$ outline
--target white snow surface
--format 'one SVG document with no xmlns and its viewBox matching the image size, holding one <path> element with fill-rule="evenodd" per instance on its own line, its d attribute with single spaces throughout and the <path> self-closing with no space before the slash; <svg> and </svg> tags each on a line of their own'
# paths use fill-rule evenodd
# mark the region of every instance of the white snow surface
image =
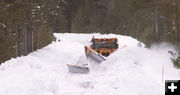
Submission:
<svg viewBox="0 0 180 95">
<path fill-rule="evenodd" d="M 113 34 L 102 35 L 97 33 L 93 34 L 67 34 L 58 33 L 54 34 L 57 39 L 57 41 L 52 42 L 51 44 L 28 55 L 12 59 L 7 61 L 0 66 L 0 95 L 164 95 L 164 81 L 167 79 L 180 79 L 180 73 L 178 69 L 174 68 L 171 62 L 170 58 L 170 54 L 168 54 L 168 50 L 173 50 L 173 48 L 166 45 L 162 45 L 154 47 L 150 49 L 145 48 L 145 46 L 143 43 L 143 47 L 137 47 L 138 40 L 128 36 L 117 35 Z M 128 46 L 125 48 L 119 49 L 108 57 L 106 61 L 102 62 L 99 66 L 97 70 L 93 71 L 90 70 L 90 74 L 73 74 L 69 73 L 66 64 L 75 64 L 79 62 L 79 58 L 83 60 L 85 56 L 84 49 L 84 45 L 89 45 L 90 40 L 93 36 L 98 37 L 118 37 L 119 47 L 126 45 Z M 82 60 L 83 63 L 88 61 Z"/>
</svg>

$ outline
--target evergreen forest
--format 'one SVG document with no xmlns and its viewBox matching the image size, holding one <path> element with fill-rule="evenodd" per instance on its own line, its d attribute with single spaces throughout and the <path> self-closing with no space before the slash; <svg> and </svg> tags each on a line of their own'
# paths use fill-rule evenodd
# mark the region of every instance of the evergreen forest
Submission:
<svg viewBox="0 0 180 95">
<path fill-rule="evenodd" d="M 154 43 L 158 43 L 165 42 L 170 43 L 175 46 L 180 48 L 180 0 L 0 0 L 0 63 L 10 59 L 10 58 L 29 54 L 29 53 L 45 46 L 52 42 L 55 38 L 54 39 L 53 33 L 98 33 L 107 34 L 111 33 L 116 34 L 131 36 L 135 38 L 149 46 Z"/>
</svg>

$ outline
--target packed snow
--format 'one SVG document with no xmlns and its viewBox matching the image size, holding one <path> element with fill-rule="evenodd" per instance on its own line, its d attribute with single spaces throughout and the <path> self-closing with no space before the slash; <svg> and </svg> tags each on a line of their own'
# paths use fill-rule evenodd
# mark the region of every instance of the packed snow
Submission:
<svg viewBox="0 0 180 95">
<path fill-rule="evenodd" d="M 167 79 L 180 79 L 180 74 L 179 70 L 175 68 L 171 62 L 170 57 L 172 56 L 167 52 L 174 49 L 166 44 L 164 44 L 147 49 L 142 42 L 142 47 L 138 47 L 139 41 L 131 37 L 127 36 L 118 35 L 112 34 L 81 34 L 69 34 L 67 33 L 63 34 L 59 33 L 54 35 L 58 39 L 49 45 L 26 56 L 22 56 L 14 59 L 9 60 L 1 64 L 0 69 L 0 95 L 164 95 L 164 81 Z M 85 56 L 84 49 L 84 45 L 89 45 L 90 41 L 93 36 L 97 37 L 104 37 L 108 38 L 114 37 L 118 38 L 119 47 L 126 45 L 128 46 L 125 48 L 120 48 L 115 52 L 108 57 L 106 61 L 103 62 L 99 65 L 97 70 L 90 70 L 90 74 L 73 74 L 68 72 L 67 64 L 87 63 Z M 84 59 L 81 62 L 80 59 Z"/>
</svg>

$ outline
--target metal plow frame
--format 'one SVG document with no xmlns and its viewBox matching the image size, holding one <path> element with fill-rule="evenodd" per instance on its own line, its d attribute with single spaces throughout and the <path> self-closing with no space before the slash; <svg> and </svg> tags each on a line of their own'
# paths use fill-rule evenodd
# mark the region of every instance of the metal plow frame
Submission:
<svg viewBox="0 0 180 95">
<path fill-rule="evenodd" d="M 87 59 L 91 59 L 90 60 L 95 62 L 93 63 L 98 63 L 99 64 L 107 59 L 104 58 L 104 57 L 93 50 L 89 47 L 87 46 L 85 46 L 85 52 Z"/>
<path fill-rule="evenodd" d="M 89 67 L 87 66 L 83 66 L 77 65 L 67 64 L 68 68 L 70 73 L 82 74 L 86 74 L 89 73 Z"/>
</svg>

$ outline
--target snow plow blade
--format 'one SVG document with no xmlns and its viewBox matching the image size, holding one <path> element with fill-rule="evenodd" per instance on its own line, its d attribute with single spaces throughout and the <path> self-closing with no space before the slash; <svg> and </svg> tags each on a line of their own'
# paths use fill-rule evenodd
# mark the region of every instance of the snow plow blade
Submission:
<svg viewBox="0 0 180 95">
<path fill-rule="evenodd" d="M 104 58 L 104 57 L 93 50 L 89 47 L 87 46 L 85 46 L 85 52 L 87 59 L 91 62 L 99 63 L 99 64 L 107 59 Z"/>
<path fill-rule="evenodd" d="M 77 73 L 81 74 L 85 74 L 89 73 L 89 69 L 87 65 L 81 65 L 83 66 L 77 65 L 67 64 L 68 68 L 70 73 L 75 73 L 79 74 Z"/>
</svg>

